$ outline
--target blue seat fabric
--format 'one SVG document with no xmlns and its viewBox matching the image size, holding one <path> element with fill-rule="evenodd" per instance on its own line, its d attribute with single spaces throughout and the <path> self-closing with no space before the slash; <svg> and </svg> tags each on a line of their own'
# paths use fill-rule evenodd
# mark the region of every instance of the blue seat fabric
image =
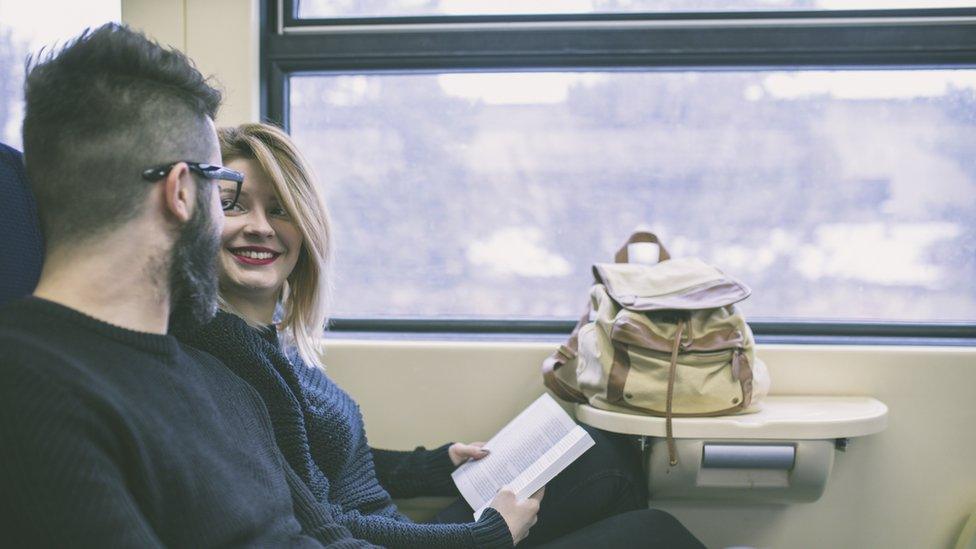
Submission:
<svg viewBox="0 0 976 549">
<path fill-rule="evenodd" d="M 27 181 L 22 154 L 9 146 L 0 143 L 0 305 L 28 294 L 34 290 L 40 275 L 43 258 L 43 239 L 39 224 L 35 201 Z"/>
</svg>

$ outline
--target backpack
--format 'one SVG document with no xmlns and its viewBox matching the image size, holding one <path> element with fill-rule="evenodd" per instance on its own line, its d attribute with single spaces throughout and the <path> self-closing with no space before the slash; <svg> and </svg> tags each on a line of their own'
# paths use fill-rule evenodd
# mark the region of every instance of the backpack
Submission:
<svg viewBox="0 0 976 549">
<path fill-rule="evenodd" d="M 615 263 L 600 263 L 593 266 L 594 281 L 587 309 L 566 342 L 543 362 L 544 383 L 557 397 L 569 402 L 586 403 L 600 409 L 665 417 L 670 464 L 677 465 L 671 418 L 718 416 L 752 411 L 769 390 L 770 381 L 766 367 L 755 355 L 753 334 L 735 304 L 751 295 L 749 287 L 694 257 L 673 259 L 652 232 L 635 232 L 615 256 Z M 628 263 L 627 244 L 649 242 L 659 244 L 659 262 L 651 265 Z"/>
</svg>

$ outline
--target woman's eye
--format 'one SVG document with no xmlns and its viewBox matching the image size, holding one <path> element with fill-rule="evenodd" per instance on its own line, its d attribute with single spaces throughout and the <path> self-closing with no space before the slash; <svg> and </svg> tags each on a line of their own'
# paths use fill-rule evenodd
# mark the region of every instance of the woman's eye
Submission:
<svg viewBox="0 0 976 549">
<path fill-rule="evenodd" d="M 233 201 L 233 198 L 221 198 L 221 206 L 225 213 L 238 213 L 244 210 L 241 205 L 239 201 L 230 208 L 229 207 Z"/>
<path fill-rule="evenodd" d="M 280 217 L 285 218 L 289 217 L 288 213 L 285 209 L 280 207 L 276 207 L 269 210 L 270 214 L 276 217 Z"/>
</svg>

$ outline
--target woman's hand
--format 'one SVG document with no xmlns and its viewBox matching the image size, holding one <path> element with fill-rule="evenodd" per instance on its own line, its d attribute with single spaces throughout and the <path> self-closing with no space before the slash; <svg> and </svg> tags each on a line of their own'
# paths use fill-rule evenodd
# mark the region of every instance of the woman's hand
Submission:
<svg viewBox="0 0 976 549">
<path fill-rule="evenodd" d="M 521 541 L 528 535 L 532 526 L 536 524 L 541 501 L 544 495 L 545 486 L 524 501 L 519 502 L 510 488 L 505 487 L 498 493 L 489 506 L 499 512 L 506 523 L 513 538 L 513 544 L 517 545 Z"/>
<path fill-rule="evenodd" d="M 474 460 L 481 459 L 488 455 L 489 451 L 483 448 L 485 442 L 474 442 L 469 444 L 459 443 L 452 444 L 448 449 L 448 454 L 455 468 L 469 459 Z"/>
</svg>

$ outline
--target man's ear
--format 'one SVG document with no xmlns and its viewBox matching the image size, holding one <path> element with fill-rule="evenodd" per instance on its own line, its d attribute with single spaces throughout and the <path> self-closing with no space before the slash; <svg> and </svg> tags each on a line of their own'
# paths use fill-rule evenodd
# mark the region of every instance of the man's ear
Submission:
<svg viewBox="0 0 976 549">
<path fill-rule="evenodd" d="M 171 169 L 164 183 L 164 203 L 167 214 L 174 216 L 181 223 L 189 220 L 192 216 L 192 206 L 194 202 L 196 189 L 192 176 L 186 163 L 180 162 Z"/>
</svg>

